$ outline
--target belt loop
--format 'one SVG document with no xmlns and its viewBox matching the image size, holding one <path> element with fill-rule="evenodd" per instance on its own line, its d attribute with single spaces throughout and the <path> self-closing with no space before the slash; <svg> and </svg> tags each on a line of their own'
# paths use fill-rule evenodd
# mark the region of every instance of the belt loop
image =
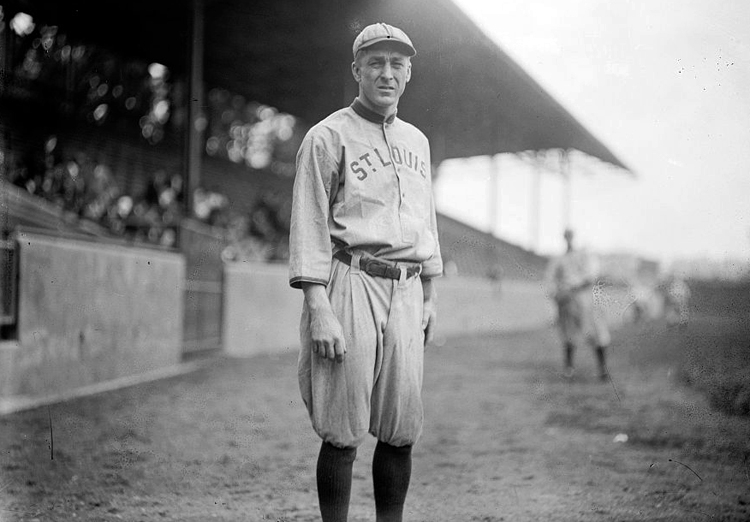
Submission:
<svg viewBox="0 0 750 522">
<path fill-rule="evenodd" d="M 360 272 L 360 267 L 361 253 L 357 252 L 352 254 L 352 258 L 350 268 L 350 273 L 355 274 L 359 274 Z"/>
<path fill-rule="evenodd" d="M 405 286 L 407 279 L 408 274 L 407 273 L 407 268 L 403 266 L 399 265 L 398 267 L 400 272 L 399 282 L 399 286 Z"/>
</svg>

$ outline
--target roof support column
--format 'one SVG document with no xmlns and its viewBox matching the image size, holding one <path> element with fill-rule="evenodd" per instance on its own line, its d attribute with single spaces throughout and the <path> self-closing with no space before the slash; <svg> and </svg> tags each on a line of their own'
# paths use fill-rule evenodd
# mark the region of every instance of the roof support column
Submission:
<svg viewBox="0 0 750 522">
<path fill-rule="evenodd" d="M 563 205 L 563 211 L 562 222 L 564 226 L 564 229 L 569 229 L 572 225 L 571 219 L 572 207 L 572 175 L 568 150 L 562 149 L 559 160 L 560 164 L 560 169 L 563 179 L 564 184 Z"/>
<path fill-rule="evenodd" d="M 490 166 L 489 179 L 488 195 L 489 203 L 489 231 L 494 237 L 499 237 L 501 216 L 500 200 L 501 154 L 490 156 L 489 168 Z"/>
<path fill-rule="evenodd" d="M 193 215 L 193 193 L 200 185 L 203 145 L 203 132 L 206 125 L 201 109 L 204 97 L 203 79 L 204 15 L 204 0 L 191 0 L 190 5 L 188 40 L 188 67 L 187 90 L 188 98 L 185 155 L 185 174 L 184 209 L 187 216 Z"/>
<path fill-rule="evenodd" d="M 8 73 L 6 69 L 6 57 L 8 54 L 8 48 L 10 43 L 9 26 L 5 19 L 10 13 L 0 13 L 0 95 L 4 94 L 5 87 L 5 83 Z"/>
<path fill-rule="evenodd" d="M 537 151 L 533 153 L 533 166 L 531 190 L 531 203 L 529 207 L 530 212 L 529 221 L 529 230 L 530 246 L 533 251 L 537 251 L 539 247 L 540 237 L 540 227 L 541 219 L 540 215 L 541 209 L 541 184 L 543 164 L 543 159 L 542 152 Z"/>
</svg>

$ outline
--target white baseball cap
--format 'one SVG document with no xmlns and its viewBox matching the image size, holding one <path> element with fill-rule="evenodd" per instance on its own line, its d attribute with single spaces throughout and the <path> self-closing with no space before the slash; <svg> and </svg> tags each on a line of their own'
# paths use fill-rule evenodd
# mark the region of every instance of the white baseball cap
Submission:
<svg viewBox="0 0 750 522">
<path fill-rule="evenodd" d="M 356 57 L 357 52 L 361 50 L 377 43 L 387 41 L 396 44 L 405 55 L 410 57 L 416 55 L 416 51 L 410 39 L 405 32 L 398 28 L 382 22 L 380 23 L 372 24 L 364 28 L 355 39 L 353 45 L 353 55 Z"/>
</svg>

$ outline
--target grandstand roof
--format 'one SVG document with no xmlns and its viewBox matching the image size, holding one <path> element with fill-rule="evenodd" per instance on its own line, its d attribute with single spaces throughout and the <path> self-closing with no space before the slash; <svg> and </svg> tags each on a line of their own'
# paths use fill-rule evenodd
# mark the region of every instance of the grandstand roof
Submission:
<svg viewBox="0 0 750 522">
<path fill-rule="evenodd" d="M 627 170 L 627 166 L 543 89 L 449 0 L 255 0 L 251 2 L 243 0 L 130 0 L 126 2 L 102 2 L 98 0 L 17 0 L 6 3 L 6 17 L 12 16 L 13 9 L 24 9 L 42 22 L 60 24 L 68 32 L 107 46 L 117 53 L 161 62 L 177 73 L 186 71 L 190 5 L 204 4 L 204 76 L 207 88 L 220 87 L 292 114 L 312 123 L 351 101 L 357 92 L 350 73 L 351 43 L 360 28 L 375 21 L 385 21 L 405 29 L 417 46 L 413 79 L 400 106 L 401 116 L 421 128 L 430 138 L 435 163 L 447 158 L 548 149 L 575 149 Z"/>
</svg>

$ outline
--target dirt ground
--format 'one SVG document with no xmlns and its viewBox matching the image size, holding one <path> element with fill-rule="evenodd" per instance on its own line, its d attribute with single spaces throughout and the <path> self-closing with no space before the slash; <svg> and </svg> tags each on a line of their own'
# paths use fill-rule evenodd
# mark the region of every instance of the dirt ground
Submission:
<svg viewBox="0 0 750 522">
<path fill-rule="evenodd" d="M 579 352 L 577 375 L 570 382 L 559 375 L 561 353 L 553 330 L 448 339 L 428 349 L 425 377 L 426 423 L 423 438 L 414 450 L 414 467 L 405 520 L 412 522 L 585 521 L 750 521 L 750 418 L 727 416 L 711 410 L 702 396 L 675 383 L 673 362 L 660 355 L 660 345 L 677 334 L 689 341 L 692 334 L 716 325 L 698 317 L 685 332 L 670 331 L 659 321 L 616 331 L 610 359 L 611 382 L 597 382 L 592 353 Z M 314 469 L 319 442 L 311 429 L 297 390 L 294 352 L 240 360 L 218 358 L 191 374 L 0 417 L 0 521 L 209 521 L 318 521 Z M 350 521 L 375 521 L 369 469 L 374 440 L 361 447 L 355 467 Z M 728 321 L 720 329 L 748 329 L 747 325 Z"/>
</svg>

